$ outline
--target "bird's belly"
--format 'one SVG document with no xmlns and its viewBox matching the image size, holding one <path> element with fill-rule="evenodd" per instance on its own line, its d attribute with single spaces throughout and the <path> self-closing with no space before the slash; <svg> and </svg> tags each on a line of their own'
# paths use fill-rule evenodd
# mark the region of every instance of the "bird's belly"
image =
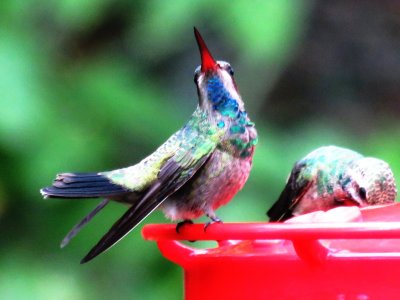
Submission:
<svg viewBox="0 0 400 300">
<path fill-rule="evenodd" d="M 161 208 L 167 217 L 173 220 L 180 220 L 197 218 L 204 214 L 212 214 L 216 209 L 230 201 L 233 197 L 244 185 L 249 175 L 251 167 L 251 157 L 245 159 L 232 156 L 225 152 L 217 150 L 202 169 L 190 179 L 180 190 L 164 201 Z"/>
</svg>

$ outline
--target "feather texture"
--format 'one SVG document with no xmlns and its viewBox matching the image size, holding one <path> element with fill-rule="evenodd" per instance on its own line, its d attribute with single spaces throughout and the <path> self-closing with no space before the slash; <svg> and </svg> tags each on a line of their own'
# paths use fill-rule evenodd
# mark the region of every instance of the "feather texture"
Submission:
<svg viewBox="0 0 400 300">
<path fill-rule="evenodd" d="M 62 241 L 60 245 L 61 248 L 65 247 L 70 241 L 71 239 L 75 237 L 86 224 L 101 210 L 109 203 L 109 199 L 105 199 L 98 204 L 95 208 L 77 224 L 71 229 Z"/>
<path fill-rule="evenodd" d="M 184 169 L 171 158 L 163 167 L 160 172 L 157 180 L 148 190 L 141 199 L 136 202 L 111 228 L 80 262 L 82 263 L 86 263 L 115 244 L 133 229 L 145 218 L 161 204 L 166 198 L 177 190 L 191 178 L 194 173 L 204 164 L 209 155 L 204 155 L 200 160 L 192 161 L 191 169 L 190 173 L 186 168 Z"/>
<path fill-rule="evenodd" d="M 41 194 L 46 198 L 92 198 L 105 197 L 120 196 L 129 192 L 128 189 L 113 183 L 106 177 L 98 173 L 63 173 L 58 175 L 51 186 L 41 189 Z"/>
<path fill-rule="evenodd" d="M 90 220 L 111 200 L 128 204 L 131 206 L 81 261 L 87 262 L 108 249 L 122 238 L 158 207 L 172 220 L 185 220 L 199 217 L 205 213 L 212 220 L 218 219 L 214 211 L 219 207 L 229 202 L 244 185 L 249 175 L 252 163 L 252 157 L 257 140 L 257 133 L 245 110 L 244 105 L 233 77 L 233 71 L 228 62 L 214 60 L 199 33 L 194 30 L 202 58 L 202 65 L 195 70 L 195 78 L 199 99 L 199 104 L 187 123 L 151 154 L 135 165 L 111 171 L 96 173 L 65 173 L 58 175 L 52 186 L 40 190 L 45 198 L 94 198 L 103 197 L 107 199 L 102 202 L 69 232 L 61 246 L 66 245 L 79 231 Z"/>
<path fill-rule="evenodd" d="M 380 159 L 365 157 L 355 151 L 335 146 L 325 146 L 313 151 L 296 163 L 280 196 L 274 205 L 267 211 L 270 221 L 284 221 L 291 217 L 320 210 L 328 210 L 338 206 L 358 206 L 375 205 L 391 203 L 395 201 L 397 191 L 393 174 L 388 164 Z"/>
</svg>

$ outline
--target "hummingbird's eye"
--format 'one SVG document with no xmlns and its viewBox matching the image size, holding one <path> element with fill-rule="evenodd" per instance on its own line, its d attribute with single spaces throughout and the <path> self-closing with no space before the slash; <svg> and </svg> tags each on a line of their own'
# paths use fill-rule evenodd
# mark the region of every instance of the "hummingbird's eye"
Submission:
<svg viewBox="0 0 400 300">
<path fill-rule="evenodd" d="M 194 81 L 196 84 L 201 71 L 201 66 L 199 66 L 195 69 L 194 76 Z"/>
<path fill-rule="evenodd" d="M 229 65 L 227 65 L 226 69 L 228 73 L 232 76 L 234 75 L 234 71 L 232 67 Z"/>
<path fill-rule="evenodd" d="M 199 77 L 199 73 L 195 73 L 194 76 L 194 83 L 198 84 L 197 83 L 198 77 Z"/>
<path fill-rule="evenodd" d="M 361 187 L 360 187 L 358 192 L 360 197 L 362 200 L 366 200 L 367 196 L 367 193 L 365 188 Z"/>
</svg>

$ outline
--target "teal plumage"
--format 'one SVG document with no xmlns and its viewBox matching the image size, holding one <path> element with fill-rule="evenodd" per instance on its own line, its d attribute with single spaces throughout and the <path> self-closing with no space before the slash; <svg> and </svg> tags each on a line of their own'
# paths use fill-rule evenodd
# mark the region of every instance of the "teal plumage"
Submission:
<svg viewBox="0 0 400 300">
<path fill-rule="evenodd" d="M 365 157 L 358 153 L 348 149 L 332 146 L 317 148 L 296 163 L 289 177 L 286 185 L 279 198 L 267 213 L 271 221 L 283 221 L 291 217 L 319 210 L 326 210 L 343 205 L 354 205 L 361 206 L 391 203 L 395 201 L 397 191 L 393 173 L 386 162 L 372 157 Z"/>
<path fill-rule="evenodd" d="M 81 263 L 89 261 L 115 244 L 155 209 L 160 208 L 169 219 L 187 221 L 205 214 L 213 221 L 221 221 L 215 214 L 216 209 L 229 201 L 244 185 L 249 175 L 252 163 L 252 157 L 257 140 L 257 135 L 254 125 L 248 117 L 233 78 L 233 70 L 228 63 L 214 60 L 199 33 L 195 30 L 195 34 L 200 50 L 202 64 L 195 70 L 195 80 L 200 103 L 187 123 L 154 152 L 137 164 L 126 168 L 105 172 L 80 174 L 74 173 L 64 173 L 57 176 L 52 186 L 44 188 L 40 192 L 47 198 L 106 198 L 93 211 L 74 227 L 62 242 L 62 246 L 66 245 L 95 214 L 107 205 L 109 200 L 125 203 L 131 205 L 127 211 L 112 227 L 84 258 Z"/>
</svg>

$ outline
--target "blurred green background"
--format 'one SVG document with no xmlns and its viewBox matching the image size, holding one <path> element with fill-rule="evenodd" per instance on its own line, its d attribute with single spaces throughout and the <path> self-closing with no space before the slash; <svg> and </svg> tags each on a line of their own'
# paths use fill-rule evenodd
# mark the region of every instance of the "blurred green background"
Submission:
<svg viewBox="0 0 400 300">
<path fill-rule="evenodd" d="M 96 204 L 96 200 L 74 201 L 42 200 L 38 189 L 51 183 L 56 173 L 64 171 L 98 171 L 114 169 L 135 163 L 153 150 L 188 119 L 197 102 L 193 73 L 200 60 L 192 29 L 196 24 L 216 59 L 228 60 L 235 69 L 237 82 L 249 113 L 256 123 L 260 136 L 252 174 L 246 186 L 229 205 L 220 209 L 217 214 L 226 222 L 266 221 L 265 211 L 277 197 L 294 162 L 313 149 L 323 145 L 334 144 L 354 149 L 364 154 L 381 158 L 390 163 L 396 176 L 400 179 L 400 104 L 400 5 L 395 1 L 253 1 L 146 1 L 76 0 L 42 1 L 3 0 L 0 4 L 0 231 L 0 298 L 9 299 L 177 299 L 182 297 L 182 272 L 178 267 L 163 259 L 154 243 L 141 240 L 140 227 L 109 251 L 86 265 L 79 265 L 79 260 L 127 208 L 113 203 L 90 223 L 66 249 L 60 250 L 58 246 L 65 233 Z M 167 223 L 160 212 L 155 212 L 145 223 Z"/>
</svg>

